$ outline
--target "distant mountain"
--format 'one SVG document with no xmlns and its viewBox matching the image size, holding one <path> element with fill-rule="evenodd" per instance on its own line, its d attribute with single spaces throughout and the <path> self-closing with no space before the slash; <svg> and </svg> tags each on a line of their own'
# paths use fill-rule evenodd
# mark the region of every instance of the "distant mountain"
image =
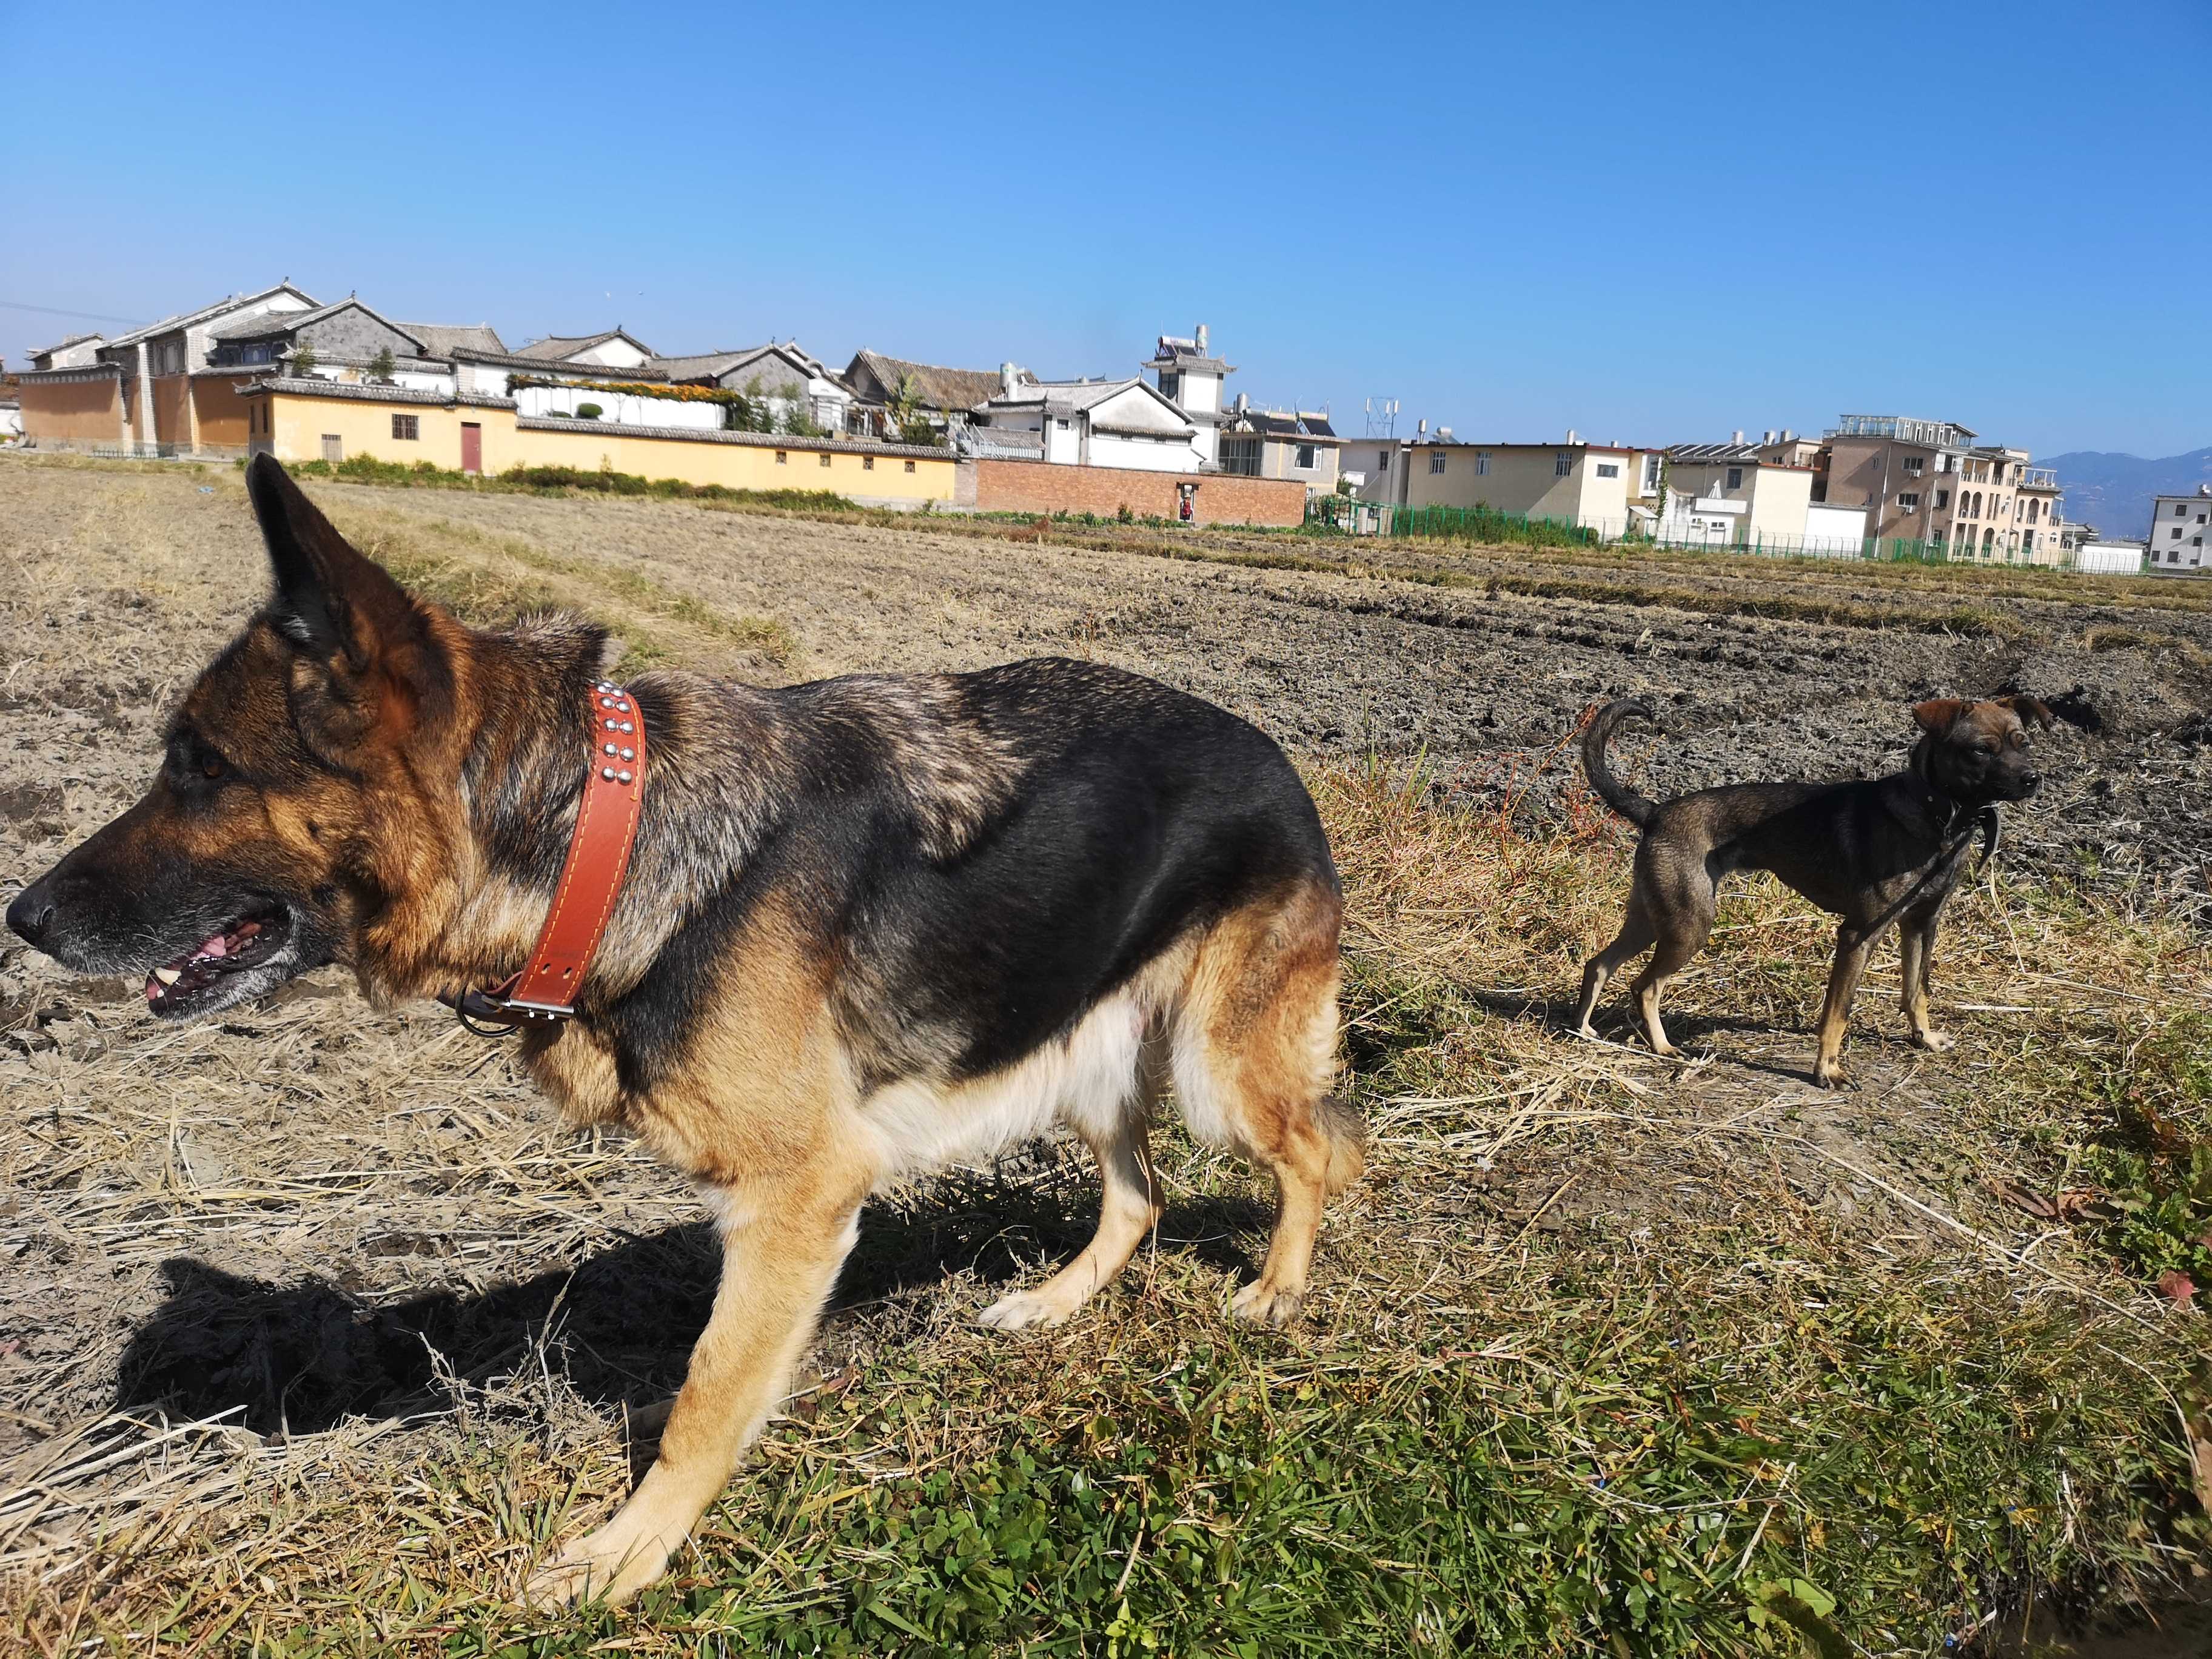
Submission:
<svg viewBox="0 0 2212 1659">
<path fill-rule="evenodd" d="M 2147 533 L 2156 495 L 2193 494 L 2199 485 L 2212 481 L 2212 447 L 2159 459 L 2145 459 L 2124 453 L 2080 452 L 2035 459 L 2034 465 L 2052 467 L 2064 492 L 2063 509 L 2067 520 L 2088 523 L 2107 536 L 2138 540 Z"/>
</svg>

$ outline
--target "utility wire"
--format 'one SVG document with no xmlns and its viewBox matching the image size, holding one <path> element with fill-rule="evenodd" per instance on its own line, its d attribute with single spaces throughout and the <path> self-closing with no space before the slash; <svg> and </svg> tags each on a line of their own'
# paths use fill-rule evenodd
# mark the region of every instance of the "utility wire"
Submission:
<svg viewBox="0 0 2212 1659">
<path fill-rule="evenodd" d="M 132 325 L 137 325 L 144 320 L 21 302 L 0 300 L 0 308 Z"/>
</svg>

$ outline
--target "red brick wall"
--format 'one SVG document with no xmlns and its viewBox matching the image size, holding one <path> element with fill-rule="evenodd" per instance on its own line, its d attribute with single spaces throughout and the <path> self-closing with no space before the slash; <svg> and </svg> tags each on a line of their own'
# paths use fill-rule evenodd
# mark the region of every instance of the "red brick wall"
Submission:
<svg viewBox="0 0 2212 1659">
<path fill-rule="evenodd" d="M 1110 518 L 1126 505 L 1133 515 L 1174 519 L 1179 515 L 1178 483 L 1194 482 L 1194 522 L 1292 526 L 1303 522 L 1307 487 L 1302 482 L 1213 474 L 1190 475 L 1030 461 L 983 459 L 961 464 L 963 475 L 973 469 L 974 507 L 984 512 L 1090 513 Z M 964 505 L 969 499 L 964 477 L 957 498 Z"/>
</svg>

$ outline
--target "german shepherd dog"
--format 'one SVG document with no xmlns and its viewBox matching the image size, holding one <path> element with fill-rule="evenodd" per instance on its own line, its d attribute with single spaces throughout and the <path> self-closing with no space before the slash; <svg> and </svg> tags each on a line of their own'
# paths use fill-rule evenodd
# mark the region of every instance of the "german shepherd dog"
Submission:
<svg viewBox="0 0 2212 1659">
<path fill-rule="evenodd" d="M 1039 659 L 959 675 L 845 678 L 773 690 L 660 672 L 630 683 L 653 749 L 629 871 L 573 1022 L 522 1034 L 521 1060 L 574 1124 L 623 1124 L 702 1187 L 725 1249 L 720 1288 L 648 1473 L 618 1514 L 533 1574 L 526 1594 L 538 1605 L 627 1597 L 659 1576 L 779 1402 L 876 1189 L 1064 1127 L 1093 1150 L 1104 1189 L 1096 1237 L 1056 1275 L 989 1306 L 982 1322 L 1006 1329 L 1064 1322 L 1123 1268 L 1163 1209 L 1146 1149 L 1150 1115 L 1169 1084 L 1193 1133 L 1268 1170 L 1279 1206 L 1263 1268 L 1233 1299 L 1238 1316 L 1279 1326 L 1299 1307 L 1324 1200 L 1362 1170 L 1360 1126 L 1328 1091 L 1337 1038 L 1340 889 L 1316 809 L 1281 750 L 1244 720 L 1147 679 L 1081 661 Z M 274 568 L 276 595 L 184 695 L 150 791 L 13 900 L 9 925 L 74 971 L 146 975 L 147 1006 L 161 1019 L 204 1018 L 328 962 L 349 964 L 374 1002 L 455 991 L 508 975 L 529 953 L 553 896 L 580 796 L 606 638 L 599 628 L 559 617 L 479 632 L 405 591 L 341 537 L 272 459 L 259 457 L 246 478 Z"/>
<path fill-rule="evenodd" d="M 1653 959 L 1632 986 L 1653 1050 L 1674 1055 L 1659 1015 L 1661 990 L 1707 943 L 1715 919 L 1719 882 L 1732 871 L 1763 869 L 1841 920 L 1819 1032 L 1813 1081 L 1829 1087 L 1844 1081 L 1838 1062 L 1851 1003 L 1871 949 L 1893 919 L 1899 922 L 1904 1012 L 1915 1042 L 1939 1053 L 1952 1042 L 1929 1024 L 1927 999 L 1939 918 L 1957 883 L 1977 823 L 1993 849 L 1999 803 L 2025 801 L 2038 790 L 2022 716 L 2051 726 L 2052 711 L 2032 696 L 2006 696 L 1991 701 L 1931 700 L 1911 709 L 1920 732 L 1905 771 L 1869 781 L 1758 783 L 1707 789 L 1656 804 L 1615 779 L 1607 765 L 1607 744 L 1626 719 L 1656 720 L 1644 702 L 1619 700 L 1601 708 L 1583 732 L 1583 757 L 1590 785 L 1612 810 L 1642 830 L 1626 918 L 1618 936 L 1586 965 L 1577 1020 L 1578 1034 L 1595 1037 L 1590 1018 L 1607 980 L 1629 960 L 1656 945 Z"/>
</svg>

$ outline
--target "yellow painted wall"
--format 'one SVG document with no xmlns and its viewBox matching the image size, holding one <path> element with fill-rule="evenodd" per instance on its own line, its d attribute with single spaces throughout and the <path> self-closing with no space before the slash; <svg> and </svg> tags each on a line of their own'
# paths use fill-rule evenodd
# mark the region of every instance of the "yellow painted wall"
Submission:
<svg viewBox="0 0 2212 1659">
<path fill-rule="evenodd" d="M 239 396 L 235 383 L 227 378 L 199 377 L 191 380 L 192 396 L 197 412 L 201 449 L 244 448 L 248 441 L 247 403 Z"/>
<path fill-rule="evenodd" d="M 368 456 L 403 465 L 425 460 L 444 469 L 460 467 L 462 423 L 483 428 L 483 471 L 489 477 L 518 465 L 557 465 L 593 471 L 605 468 L 646 477 L 751 489 L 807 489 L 918 504 L 953 500 L 956 474 L 954 459 L 814 450 L 795 447 L 638 436 L 611 422 L 595 431 L 544 430 L 522 427 L 509 410 L 319 397 L 280 392 L 258 392 L 245 401 L 266 406 L 272 452 L 283 461 L 322 459 L 325 434 L 339 437 L 343 459 Z M 417 416 L 421 437 L 414 442 L 393 438 L 392 423 L 394 414 Z"/>
<path fill-rule="evenodd" d="M 118 382 L 111 377 L 79 381 L 23 381 L 18 392 L 27 435 L 49 442 L 115 444 L 122 435 L 122 416 L 118 401 Z"/>
</svg>

